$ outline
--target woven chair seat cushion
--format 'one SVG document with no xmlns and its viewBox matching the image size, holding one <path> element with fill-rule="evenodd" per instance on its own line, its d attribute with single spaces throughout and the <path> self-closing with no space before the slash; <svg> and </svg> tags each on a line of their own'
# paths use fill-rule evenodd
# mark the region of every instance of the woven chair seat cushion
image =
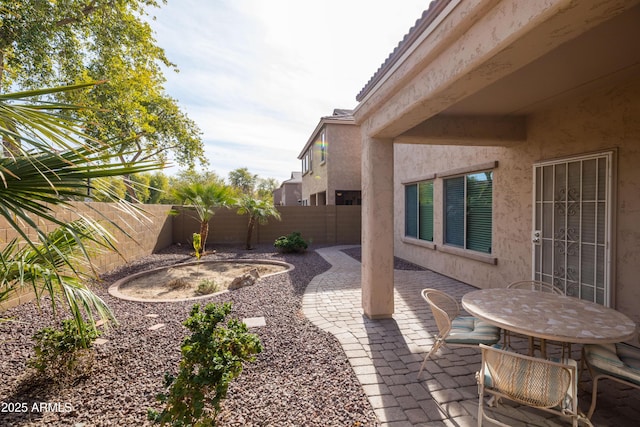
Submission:
<svg viewBox="0 0 640 427">
<path fill-rule="evenodd" d="M 480 343 L 488 345 L 494 344 L 500 340 L 500 329 L 476 318 L 471 316 L 460 316 L 453 319 L 451 329 L 449 335 L 445 338 L 445 342 L 453 344 L 475 344 Z"/>
<path fill-rule="evenodd" d="M 623 343 L 615 344 L 588 344 L 584 346 L 584 351 L 585 357 L 590 365 L 594 368 L 604 373 L 627 380 L 633 383 L 640 385 L 640 349 Z"/>
<path fill-rule="evenodd" d="M 515 401 L 527 405 L 545 408 L 553 408 L 559 410 L 572 409 L 572 401 L 570 384 L 562 374 L 561 368 L 542 364 L 532 365 L 528 360 L 510 360 L 510 369 L 498 369 L 499 374 L 494 375 L 502 375 L 497 382 L 498 390 L 506 394 Z M 485 371 L 484 380 L 485 388 L 495 388 L 492 374 L 493 368 L 489 367 Z M 563 362 L 577 369 L 577 362 L 571 358 Z M 577 386 L 577 376 L 573 380 Z M 509 372 L 508 378 L 503 372 Z"/>
</svg>

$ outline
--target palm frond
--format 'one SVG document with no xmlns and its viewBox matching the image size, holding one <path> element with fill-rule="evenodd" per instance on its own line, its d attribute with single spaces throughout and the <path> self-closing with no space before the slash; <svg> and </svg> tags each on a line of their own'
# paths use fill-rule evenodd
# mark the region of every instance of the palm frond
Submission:
<svg viewBox="0 0 640 427">
<path fill-rule="evenodd" d="M 0 252 L 0 302 L 13 291 L 29 287 L 39 296 L 48 295 L 55 310 L 57 298 L 61 297 L 81 328 L 83 313 L 93 322 L 93 313 L 109 318 L 113 316 L 107 305 L 86 286 L 87 278 L 85 271 L 90 271 L 90 251 L 95 250 L 117 250 L 114 237 L 100 224 L 102 220 L 128 236 L 128 232 L 87 203 L 93 215 L 76 214 L 79 220 L 70 222 L 64 221 L 55 213 L 62 209 L 74 209 L 71 200 L 83 200 L 92 181 L 101 178 L 139 173 L 162 168 L 162 163 L 152 161 L 125 165 L 121 160 L 123 145 L 119 142 L 102 143 L 85 134 L 82 127 L 73 119 L 73 112 L 83 107 L 51 101 L 53 95 L 67 91 L 87 89 L 99 83 L 87 83 L 78 85 L 12 93 L 0 95 L 0 137 L 9 151 L 9 157 L 0 158 L 0 214 L 15 231 L 19 235 Z M 136 219 L 145 219 L 142 209 L 120 200 L 115 200 L 125 213 Z M 48 234 L 44 224 L 56 224 L 58 229 Z"/>
<path fill-rule="evenodd" d="M 20 239 L 12 239 L 0 253 L 0 293 L 7 295 L 11 292 L 19 292 L 29 287 L 37 297 L 37 302 L 43 295 L 49 295 L 55 312 L 57 296 L 62 295 L 73 316 L 79 318 L 83 313 L 97 313 L 100 317 L 115 320 L 111 311 L 102 299 L 93 294 L 84 283 L 90 281 L 87 272 L 90 268 L 90 260 L 81 241 L 83 239 L 69 230 L 82 230 L 83 236 L 98 232 L 93 230 L 93 225 L 83 220 L 73 221 L 70 228 L 58 228 L 45 236 L 42 243 L 35 248 L 25 245 L 20 245 Z M 74 296 L 80 299 L 73 301 Z"/>
</svg>

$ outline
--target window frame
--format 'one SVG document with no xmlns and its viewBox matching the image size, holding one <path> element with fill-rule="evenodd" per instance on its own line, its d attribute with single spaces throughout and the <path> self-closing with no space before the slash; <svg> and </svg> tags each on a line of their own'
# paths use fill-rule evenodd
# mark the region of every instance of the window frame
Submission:
<svg viewBox="0 0 640 427">
<path fill-rule="evenodd" d="M 310 147 L 305 153 L 301 160 L 302 166 L 302 175 L 304 175 L 310 172 L 312 172 L 312 148 Z"/>
<path fill-rule="evenodd" d="M 321 131 L 319 144 L 320 146 L 320 164 L 322 164 L 326 162 L 327 158 L 327 151 L 326 132 L 326 128 Z"/>
<path fill-rule="evenodd" d="M 418 181 L 403 183 L 405 203 L 404 220 L 404 226 L 403 239 L 410 239 L 432 245 L 434 244 L 434 216 L 435 206 L 434 199 L 435 176 L 422 179 Z M 424 238 L 422 221 L 423 215 L 421 215 L 421 207 L 430 205 L 421 205 L 421 186 L 430 185 L 431 204 L 430 223 L 426 225 L 428 235 L 430 229 L 430 239 Z M 411 206 L 414 211 L 415 225 L 411 228 L 415 228 L 415 233 L 409 235 L 409 210 L 407 192 L 411 187 L 415 187 L 415 206 Z"/>
<path fill-rule="evenodd" d="M 442 235 L 443 247 L 449 248 L 458 251 L 470 252 L 492 257 L 494 253 L 493 242 L 493 224 L 494 210 L 493 203 L 494 173 L 495 165 L 493 167 L 466 169 L 468 170 L 459 170 L 442 176 L 443 192 L 442 190 L 443 226 Z M 489 232 L 489 249 L 487 252 L 469 247 L 469 201 L 468 197 L 469 189 L 469 177 L 481 174 L 491 172 L 491 229 Z M 450 218 L 448 211 L 452 205 L 449 201 L 449 197 L 447 183 L 463 178 L 462 189 L 462 200 L 463 204 L 462 211 L 463 215 L 462 222 L 462 244 L 452 243 L 452 239 L 449 234 Z M 459 203 L 458 200 L 453 203 Z"/>
</svg>

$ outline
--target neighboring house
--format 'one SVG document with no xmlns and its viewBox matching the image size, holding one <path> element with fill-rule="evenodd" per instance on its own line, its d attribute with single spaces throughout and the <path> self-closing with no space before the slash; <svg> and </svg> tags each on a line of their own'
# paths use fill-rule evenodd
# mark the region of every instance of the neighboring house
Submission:
<svg viewBox="0 0 640 427">
<path fill-rule="evenodd" d="M 297 171 L 291 172 L 291 178 L 282 182 L 279 188 L 275 189 L 273 192 L 273 201 L 275 206 L 293 206 L 300 205 L 302 195 L 301 191 L 302 181 L 302 173 Z"/>
<path fill-rule="evenodd" d="M 353 114 L 362 131 L 363 180 L 362 285 L 364 312 L 370 318 L 389 317 L 393 312 L 393 254 L 480 288 L 505 287 L 509 282 L 534 278 L 554 283 L 567 294 L 619 309 L 638 323 L 640 319 L 640 66 L 640 1 L 507 0 L 437 0 L 433 2 L 356 98 L 360 101 Z"/>
<path fill-rule="evenodd" d="M 359 126 L 355 124 L 351 110 L 335 109 L 332 116 L 322 117 L 311 136 L 298 157 L 302 163 L 302 204 L 315 206 L 326 205 L 361 205 L 361 162 L 360 157 L 361 139 Z"/>
</svg>

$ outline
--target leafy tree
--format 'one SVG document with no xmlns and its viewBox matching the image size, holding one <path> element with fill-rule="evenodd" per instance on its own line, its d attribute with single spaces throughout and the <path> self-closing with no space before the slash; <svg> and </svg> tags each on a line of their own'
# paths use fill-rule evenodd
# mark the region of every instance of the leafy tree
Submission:
<svg viewBox="0 0 640 427">
<path fill-rule="evenodd" d="M 142 174 L 133 174 L 129 176 L 130 185 L 134 190 L 135 198 L 137 202 L 144 203 L 148 203 L 151 195 L 150 188 L 150 174 L 146 173 Z"/>
<path fill-rule="evenodd" d="M 271 217 L 280 220 L 280 214 L 270 200 L 262 200 L 254 198 L 248 195 L 243 195 L 237 203 L 238 210 L 238 214 L 243 215 L 249 215 L 246 243 L 246 249 L 251 250 L 251 241 L 253 230 L 256 224 L 266 224 Z"/>
<path fill-rule="evenodd" d="M 70 200 L 85 198 L 88 183 L 93 183 L 102 178 L 147 171 L 161 167 L 158 163 L 146 162 L 131 166 L 120 163 L 114 152 L 114 144 L 82 143 L 90 138 L 81 131 L 76 122 L 68 118 L 67 111 L 75 111 L 73 106 L 36 100 L 43 96 L 85 88 L 93 85 L 78 85 L 64 88 L 56 88 L 0 95 L 0 136 L 10 142 L 15 149 L 11 156 L 0 158 L 0 214 L 19 236 L 10 242 L 0 254 L 0 302 L 14 292 L 29 285 L 37 295 L 48 294 L 55 310 L 56 296 L 61 295 L 82 333 L 84 327 L 82 321 L 84 312 L 92 323 L 94 311 L 104 318 L 113 316 L 107 305 L 86 286 L 84 266 L 90 262 L 89 253 L 98 250 L 117 250 L 112 236 L 97 220 L 79 214 Z M 74 211 L 80 219 L 69 222 L 56 215 L 53 209 Z M 48 234 L 44 228 L 48 223 L 59 228 Z M 129 206 L 122 211 L 129 212 L 134 220 L 137 211 Z M 94 210 L 96 217 L 117 226 Z"/>
<path fill-rule="evenodd" d="M 251 174 L 246 167 L 244 168 L 239 168 L 229 172 L 228 179 L 231 186 L 239 190 L 243 194 L 249 195 L 253 195 L 254 190 L 258 179 L 258 175 Z"/>
<path fill-rule="evenodd" d="M 93 189 L 91 193 L 91 200 L 98 202 L 111 202 L 114 198 L 120 199 L 124 199 L 126 195 L 126 187 L 122 177 L 105 177 L 107 178 L 102 178 L 91 183 Z"/>
<path fill-rule="evenodd" d="M 214 183 L 221 186 L 225 185 L 224 178 L 220 177 L 216 172 L 208 170 L 197 170 L 193 168 L 183 170 L 179 171 L 173 183 L 174 187 L 189 185 L 197 183 L 202 184 Z"/>
<path fill-rule="evenodd" d="M 206 249 L 206 243 L 209 232 L 209 222 L 215 213 L 214 209 L 218 207 L 229 206 L 235 201 L 233 192 L 231 188 L 217 183 L 209 183 L 207 184 L 195 183 L 193 184 L 184 186 L 176 189 L 174 195 L 184 204 L 189 204 L 193 206 L 200 221 L 200 232 L 202 248 L 202 254 Z"/>
<path fill-rule="evenodd" d="M 257 186 L 257 195 L 259 199 L 273 201 L 273 191 L 279 187 L 279 182 L 274 178 L 259 178 Z"/>
<path fill-rule="evenodd" d="M 149 175 L 149 198 L 147 202 L 151 204 L 156 204 L 171 203 L 172 198 L 170 195 L 169 179 L 168 176 L 161 172 L 156 172 Z"/>
<path fill-rule="evenodd" d="M 165 94 L 163 86 L 165 81 L 161 67 L 175 68 L 155 41 L 147 16 L 147 10 L 165 4 L 166 0 L 0 0 L 0 88 L 18 87 L 27 89 L 102 80 L 109 81 L 91 91 L 75 92 L 56 92 L 55 96 L 70 103 L 92 107 L 74 112 L 84 124 L 87 134 L 100 141 L 119 141 L 111 148 L 123 165 L 150 159 L 166 161 L 170 152 L 177 164 L 192 165 L 197 161 L 206 163 L 198 127 L 179 108 L 176 101 Z"/>
</svg>

